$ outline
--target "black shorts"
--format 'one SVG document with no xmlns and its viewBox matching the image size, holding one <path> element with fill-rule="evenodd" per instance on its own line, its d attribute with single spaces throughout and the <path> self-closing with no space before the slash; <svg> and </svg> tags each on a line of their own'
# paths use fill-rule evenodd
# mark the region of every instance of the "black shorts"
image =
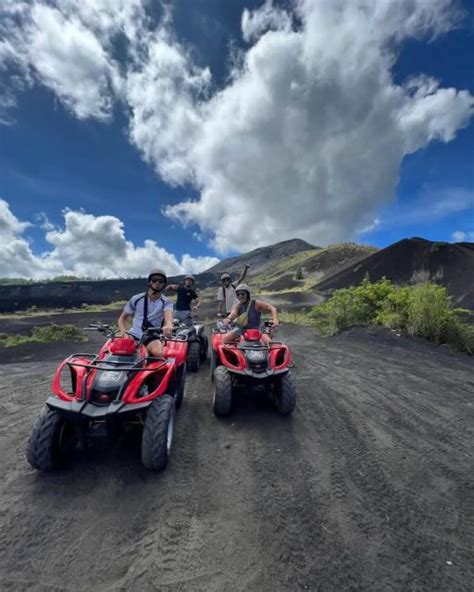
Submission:
<svg viewBox="0 0 474 592">
<path fill-rule="evenodd" d="M 160 339 L 159 338 L 158 336 L 149 336 L 149 337 L 145 339 L 142 343 L 145 347 L 146 346 L 152 342 Z M 140 338 L 133 336 L 134 340 L 138 342 L 139 340 L 140 342 Z"/>
</svg>

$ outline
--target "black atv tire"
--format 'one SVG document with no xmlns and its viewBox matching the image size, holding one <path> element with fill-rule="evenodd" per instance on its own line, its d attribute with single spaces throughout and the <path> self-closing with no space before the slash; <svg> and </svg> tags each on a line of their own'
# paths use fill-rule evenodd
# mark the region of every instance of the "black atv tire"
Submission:
<svg viewBox="0 0 474 592">
<path fill-rule="evenodd" d="M 214 414 L 218 417 L 229 415 L 232 404 L 232 388 L 231 377 L 227 369 L 223 366 L 218 366 L 214 372 L 214 387 L 213 408 Z"/>
<path fill-rule="evenodd" d="M 196 372 L 199 370 L 200 360 L 200 346 L 199 341 L 193 341 L 189 343 L 187 359 L 187 367 L 188 371 L 192 372 Z"/>
<path fill-rule="evenodd" d="M 200 349 L 200 362 L 204 362 L 207 358 L 208 354 L 208 337 L 203 335 L 201 339 L 202 339 L 202 341 Z"/>
<path fill-rule="evenodd" d="M 176 377 L 176 388 L 174 397 L 175 401 L 175 406 L 177 410 L 181 407 L 184 398 L 186 378 L 186 363 L 182 364 L 177 370 Z"/>
<path fill-rule="evenodd" d="M 211 349 L 210 360 L 210 376 L 211 382 L 214 382 L 214 373 L 217 366 L 217 354 L 214 349 Z"/>
<path fill-rule="evenodd" d="M 293 411 L 295 407 L 297 395 L 293 377 L 289 370 L 287 373 L 282 375 L 277 384 L 275 385 L 274 400 L 277 411 L 282 415 L 290 415 Z"/>
<path fill-rule="evenodd" d="M 175 402 L 173 397 L 169 395 L 162 395 L 153 401 L 149 407 L 146 415 L 145 424 L 143 429 L 141 451 L 142 463 L 148 469 L 156 471 L 163 470 L 167 465 L 170 457 L 173 434 L 174 430 L 175 408 Z"/>
<path fill-rule="evenodd" d="M 33 468 L 42 471 L 51 471 L 63 467 L 68 461 L 77 445 L 78 441 L 74 427 L 71 423 L 66 421 L 58 412 L 45 406 L 36 420 L 30 437 L 28 441 L 26 453 L 27 460 Z"/>
</svg>

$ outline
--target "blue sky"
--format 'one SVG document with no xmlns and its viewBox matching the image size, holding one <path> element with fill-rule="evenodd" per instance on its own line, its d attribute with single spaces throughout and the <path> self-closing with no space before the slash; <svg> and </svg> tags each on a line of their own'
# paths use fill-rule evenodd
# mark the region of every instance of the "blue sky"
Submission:
<svg viewBox="0 0 474 592">
<path fill-rule="evenodd" d="M 52 277 L 66 273 L 99 277 L 142 275 L 153 265 L 163 265 L 172 273 L 201 271 L 222 257 L 297 236 L 317 245 L 353 240 L 383 247 L 406 236 L 421 236 L 433 240 L 474 240 L 474 127 L 471 121 L 474 105 L 474 14 L 468 1 L 433 0 L 427 13 L 424 0 L 398 2 L 398 8 L 381 15 L 382 2 L 356 0 L 349 9 L 347 3 L 300 0 L 294 2 L 195 0 L 175 0 L 170 11 L 145 0 L 84 0 L 80 8 L 71 0 L 41 0 L 33 10 L 29 2 L 6 3 L 0 49 L 0 173 L 0 229 L 3 233 L 0 276 Z"/>
</svg>

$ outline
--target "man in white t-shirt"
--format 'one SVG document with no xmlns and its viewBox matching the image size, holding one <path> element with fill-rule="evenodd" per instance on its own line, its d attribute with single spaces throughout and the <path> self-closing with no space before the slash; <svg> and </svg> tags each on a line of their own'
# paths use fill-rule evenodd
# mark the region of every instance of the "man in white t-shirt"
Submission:
<svg viewBox="0 0 474 592">
<path fill-rule="evenodd" d="M 145 329 L 153 327 L 163 327 L 164 336 L 171 336 L 173 325 L 173 304 L 162 292 L 167 284 L 167 278 L 165 272 L 160 269 L 155 269 L 150 272 L 147 281 L 148 287 L 146 292 L 134 295 L 126 304 L 118 321 L 119 330 L 123 334 L 129 333 L 137 339 L 141 338 Z M 150 356 L 158 358 L 164 357 L 162 343 L 157 336 L 150 336 L 144 343 Z M 132 315 L 133 317 L 132 327 L 127 330 L 127 322 Z"/>
<path fill-rule="evenodd" d="M 217 316 L 220 317 L 229 313 L 234 305 L 238 302 L 235 293 L 235 287 L 239 284 L 241 284 L 246 276 L 247 271 L 250 266 L 246 264 L 242 274 L 238 281 L 232 283 L 231 276 L 227 273 L 223 273 L 220 278 L 222 283 L 221 287 L 218 290 L 217 298 L 218 304 Z"/>
</svg>

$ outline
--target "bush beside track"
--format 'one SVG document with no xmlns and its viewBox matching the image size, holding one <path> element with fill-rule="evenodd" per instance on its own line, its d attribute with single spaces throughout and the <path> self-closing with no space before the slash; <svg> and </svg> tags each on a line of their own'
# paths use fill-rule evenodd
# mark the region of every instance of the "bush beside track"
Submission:
<svg viewBox="0 0 474 592">
<path fill-rule="evenodd" d="M 419 336 L 439 344 L 446 345 L 456 350 L 474 354 L 474 328 L 463 321 L 463 317 L 467 317 L 471 311 L 452 307 L 446 288 L 429 282 L 413 286 L 398 286 L 384 278 L 373 283 L 366 279 L 358 286 L 335 290 L 327 301 L 314 308 L 308 315 L 320 335 L 332 335 L 349 327 L 379 324 L 392 329 L 405 331 L 412 336 Z"/>
<path fill-rule="evenodd" d="M 73 342 L 86 341 L 87 339 L 80 328 L 71 324 L 59 325 L 54 323 L 46 326 L 33 327 L 31 334 L 16 334 L 10 335 L 0 334 L 0 345 L 7 348 L 29 343 L 42 343 L 65 342 Z"/>
</svg>

